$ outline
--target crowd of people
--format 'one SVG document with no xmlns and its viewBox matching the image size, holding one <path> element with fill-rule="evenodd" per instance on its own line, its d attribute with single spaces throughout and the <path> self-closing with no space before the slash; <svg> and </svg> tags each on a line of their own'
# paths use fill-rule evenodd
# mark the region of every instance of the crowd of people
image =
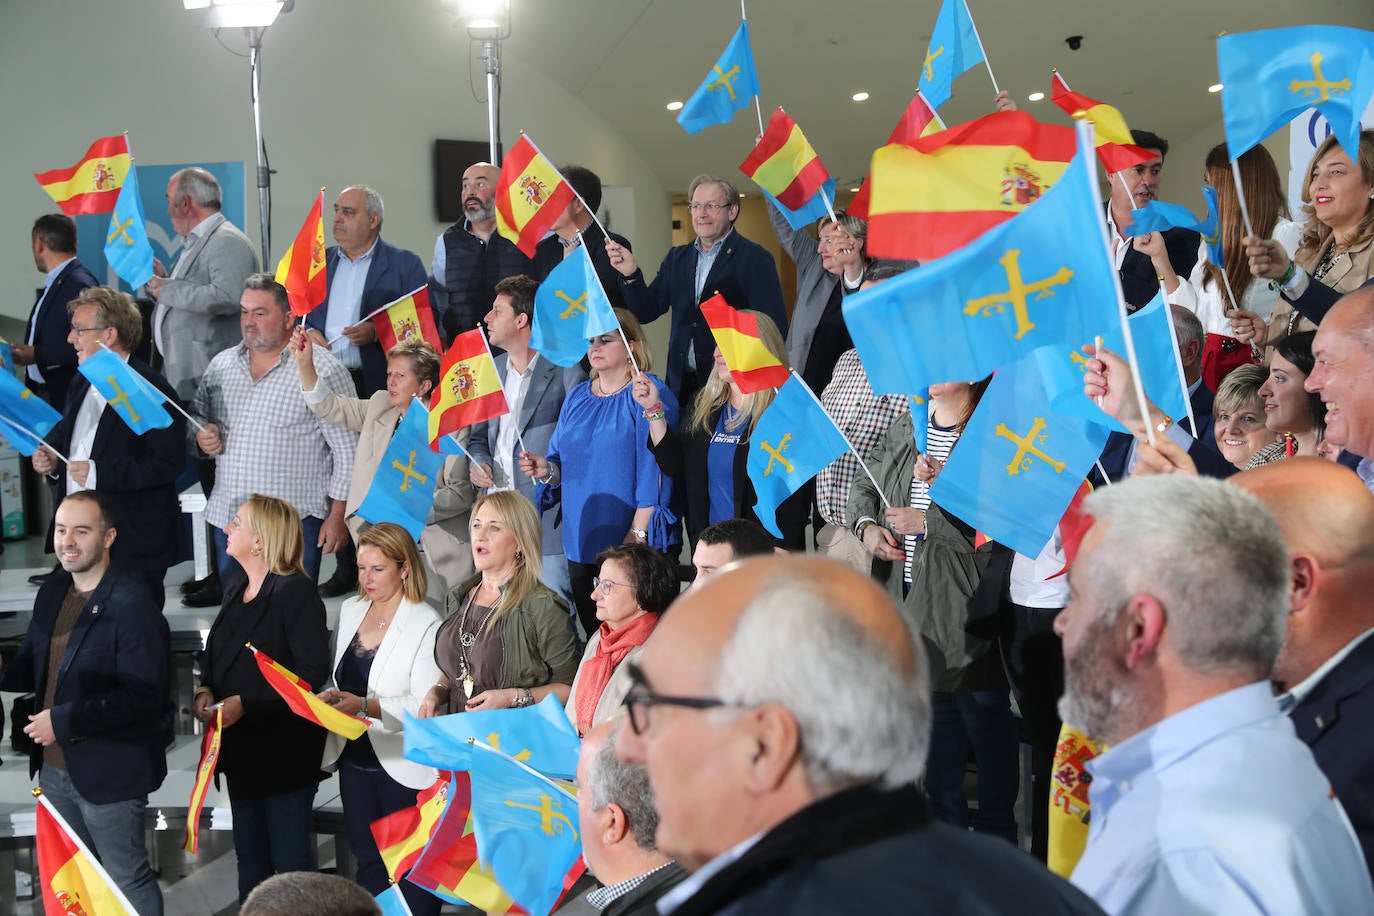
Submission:
<svg viewBox="0 0 1374 916">
<path fill-rule="evenodd" d="M 438 238 L 431 264 L 382 241 L 383 203 L 375 189 L 354 185 L 336 197 L 326 300 L 299 325 L 285 289 L 259 267 L 248 240 L 222 217 L 216 179 L 195 167 L 172 176 L 166 199 L 184 249 L 169 271 L 157 264 L 149 347 L 137 304 L 81 268 L 70 218 L 44 215 L 33 226 L 34 261 L 48 279 L 16 354 L 31 388 L 63 414 L 31 464 L 53 487 L 55 569 L 41 576 L 31 628 L 0 686 L 36 695 L 26 734 L 40 784 L 142 914 L 163 912 L 142 835 L 148 794 L 163 781 L 172 717 L 163 582 L 183 551 L 177 484 L 195 475 L 206 492 L 215 574 L 183 586 L 186 604 L 220 607 L 200 660 L 193 715 L 223 730 L 216 772 L 226 779 L 244 912 L 305 893 L 282 879 L 316 869 L 311 813 L 322 771 L 337 770 L 357 884 L 374 896 L 391 884 L 369 824 L 411 804 L 437 773 L 404 757 L 404 719 L 529 706 L 554 695 L 583 742 L 578 816 L 591 879 L 570 891 L 565 913 L 1029 911 L 1086 913 L 1374 911 L 1374 760 L 1360 727 L 1374 709 L 1374 462 L 1374 131 L 1363 132 L 1357 162 L 1330 140 L 1315 151 L 1297 220 L 1287 213 L 1273 160 L 1260 148 L 1240 157 L 1239 176 L 1256 235 L 1247 234 L 1224 146 L 1208 156 L 1205 175 L 1219 197 L 1222 269 L 1195 231 L 1124 235 L 1133 208 L 1157 198 L 1168 142 L 1146 131 L 1134 137 L 1155 159 L 1113 175 L 1103 219 L 1132 310 L 1165 287 L 1191 410 L 1181 419 L 1139 400 L 1122 357 L 1088 344 L 1084 393 L 1132 432 L 1108 439 L 1080 525 L 1063 524 L 1035 557 L 986 540 L 931 495 L 989 379 L 934 384 L 925 403 L 873 391 L 843 323 L 844 296 L 919 266 L 868 258 L 865 221 L 842 212 L 801 233 L 769 205 L 780 245 L 797 264 L 797 299 L 788 310 L 772 256 L 734 229 L 741 194 L 723 177 L 700 175 L 688 191 L 694 241 L 671 250 L 650 283 L 626 240 L 595 225 L 601 181 L 585 167 L 563 170 L 578 194 L 530 259 L 495 230 L 496 167 L 480 162 L 463 173 L 463 218 Z M 357 512 L 406 411 L 442 386 L 440 349 L 413 339 L 382 353 L 368 313 L 425 283 L 446 339 L 485 319 L 508 412 L 457 433 L 464 454 L 445 457 L 421 535 Z M 698 307 L 716 292 L 755 317 L 763 347 L 802 376 L 856 448 L 778 509 L 779 539 L 762 527 L 745 458 L 772 391 L 742 392 Z M 619 330 L 589 339 L 583 367 L 561 368 L 530 347 L 538 282 L 584 245 L 616 308 Z M 1046 870 L 1052 760 L 1065 723 L 1108 746 L 1091 764 L 1088 844 L 1071 875 Z M 166 428 L 137 436 L 74 367 L 106 348 L 188 412 Z M 258 673 L 250 642 L 372 728 L 349 742 L 294 714 Z M 1032 750 L 1027 854 L 1018 851 L 1019 744 Z M 671 314 L 666 370 L 660 379 L 641 323 Z M 402 880 L 413 913 L 438 913 L 439 898 Z M 323 598 L 348 593 L 331 634 Z M 970 759 L 978 775 L 974 807 L 964 792 Z M 320 583 L 321 555 L 336 556 L 334 577 Z"/>
</svg>

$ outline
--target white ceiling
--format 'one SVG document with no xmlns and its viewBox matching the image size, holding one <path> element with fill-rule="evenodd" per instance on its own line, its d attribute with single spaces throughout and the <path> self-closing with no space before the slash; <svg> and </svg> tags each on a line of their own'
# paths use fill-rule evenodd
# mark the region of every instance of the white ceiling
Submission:
<svg viewBox="0 0 1374 916">
<path fill-rule="evenodd" d="M 1221 137 L 1219 97 L 1205 91 L 1217 79 L 1214 40 L 1218 33 L 1318 23 L 1374 29 L 1374 0 L 1020 0 L 968 0 L 999 86 L 1012 92 L 1021 106 L 1047 121 L 1068 121 L 1050 102 L 1028 103 L 1027 93 L 1048 88 L 1050 67 L 1058 67 L 1074 90 L 1118 106 L 1131 124 L 1173 137 L 1192 137 L 1213 124 Z M 507 41 L 505 66 L 538 66 L 637 144 L 667 189 L 682 190 L 693 175 L 706 171 L 732 175 L 751 148 L 758 125 L 752 111 L 740 111 L 732 123 L 689 136 L 664 107 L 669 100 L 688 98 L 739 26 L 737 0 L 512 0 L 512 35 Z M 753 0 L 748 11 L 764 116 L 780 104 L 797 120 L 828 167 L 842 182 L 865 174 L 873 147 L 882 143 L 911 96 L 940 0 Z M 954 97 L 939 113 L 952 125 L 990 111 L 993 92 L 986 68 L 979 67 L 956 80 Z M 1065 38 L 1082 34 L 1081 50 L 1070 51 Z M 872 96 L 858 104 L 849 97 L 862 89 Z"/>
</svg>

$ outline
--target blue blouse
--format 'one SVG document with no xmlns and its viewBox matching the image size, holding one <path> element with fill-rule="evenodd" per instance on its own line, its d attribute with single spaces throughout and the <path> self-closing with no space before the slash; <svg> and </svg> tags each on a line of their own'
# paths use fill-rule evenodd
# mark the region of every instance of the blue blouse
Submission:
<svg viewBox="0 0 1374 916">
<path fill-rule="evenodd" d="M 740 424 L 732 430 L 727 428 L 727 423 L 739 413 L 727 403 L 721 411 L 707 451 L 709 508 L 708 519 L 709 525 L 735 516 L 735 499 L 734 470 L 735 454 L 743 435 L 749 429 L 747 421 Z"/>
</svg>

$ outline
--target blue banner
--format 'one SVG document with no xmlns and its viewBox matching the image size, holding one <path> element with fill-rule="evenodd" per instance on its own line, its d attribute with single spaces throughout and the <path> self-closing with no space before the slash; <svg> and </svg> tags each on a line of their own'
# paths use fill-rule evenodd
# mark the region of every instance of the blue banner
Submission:
<svg viewBox="0 0 1374 916">
<path fill-rule="evenodd" d="M 695 134 L 709 126 L 730 122 L 738 110 L 747 106 L 760 91 L 752 54 L 747 23 L 743 21 L 728 46 L 696 91 L 688 100 L 677 116 L 677 122 L 690 134 Z"/>
<path fill-rule="evenodd" d="M 536 293 L 530 343 L 532 348 L 555 364 L 566 367 L 577 365 L 588 353 L 588 339 L 607 333 L 619 333 L 620 325 L 598 276 L 585 245 L 579 245 L 575 252 L 555 267 L 540 285 Z"/>
</svg>

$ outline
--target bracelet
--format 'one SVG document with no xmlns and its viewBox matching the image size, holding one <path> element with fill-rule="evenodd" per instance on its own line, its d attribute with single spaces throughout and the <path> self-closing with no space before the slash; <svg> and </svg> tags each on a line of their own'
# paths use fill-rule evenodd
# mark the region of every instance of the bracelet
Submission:
<svg viewBox="0 0 1374 916">
<path fill-rule="evenodd" d="M 451 689 L 451 685 L 441 681 L 435 683 L 431 689 L 438 689 L 444 692 L 449 692 Z"/>
<path fill-rule="evenodd" d="M 531 705 L 533 702 L 532 692 L 530 688 L 515 688 L 517 692 L 512 704 L 513 708 L 522 708 Z"/>
<path fill-rule="evenodd" d="M 1285 271 L 1279 279 L 1270 281 L 1269 285 L 1271 289 L 1278 290 L 1286 286 L 1293 278 L 1296 272 L 1296 262 L 1291 257 Z"/>
<path fill-rule="evenodd" d="M 642 416 L 647 420 L 651 422 L 658 420 L 663 420 L 665 417 L 665 411 L 661 402 L 649 408 L 644 409 Z"/>
<path fill-rule="evenodd" d="M 1173 419 L 1166 414 L 1163 417 L 1160 422 L 1155 425 L 1155 432 L 1164 434 L 1173 423 Z"/>
</svg>

